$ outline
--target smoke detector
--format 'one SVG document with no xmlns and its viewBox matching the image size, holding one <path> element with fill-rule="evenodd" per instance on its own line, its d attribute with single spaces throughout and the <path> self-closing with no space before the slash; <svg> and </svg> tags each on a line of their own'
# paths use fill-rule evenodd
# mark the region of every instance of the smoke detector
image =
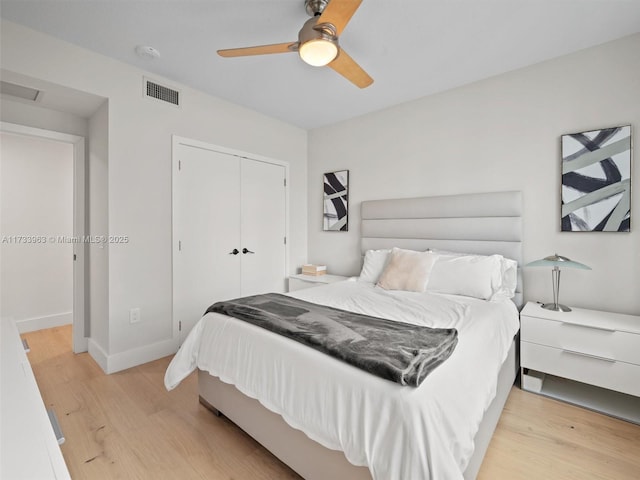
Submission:
<svg viewBox="0 0 640 480">
<path fill-rule="evenodd" d="M 146 46 L 140 45 L 135 48 L 136 54 L 140 57 L 149 60 L 154 60 L 160 58 L 160 52 L 152 46 Z"/>
</svg>

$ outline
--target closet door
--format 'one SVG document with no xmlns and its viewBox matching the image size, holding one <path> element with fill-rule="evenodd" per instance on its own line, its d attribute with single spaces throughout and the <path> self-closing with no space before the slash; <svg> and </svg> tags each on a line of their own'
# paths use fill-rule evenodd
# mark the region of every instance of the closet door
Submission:
<svg viewBox="0 0 640 480">
<path fill-rule="evenodd" d="M 174 325 L 180 325 L 180 343 L 186 336 L 210 305 L 218 301 L 262 293 L 285 291 L 286 265 L 286 189 L 285 185 L 286 169 L 281 165 L 218 152 L 201 144 L 194 146 L 184 143 L 177 143 L 174 149 L 173 196 L 173 305 Z"/>
<path fill-rule="evenodd" d="M 242 254 L 241 269 L 241 292 L 243 296 L 272 292 L 285 292 L 286 234 L 286 201 L 285 168 L 279 165 L 243 158 L 241 164 L 241 250 Z"/>
<path fill-rule="evenodd" d="M 181 322 L 180 337 L 182 342 L 191 329 L 211 304 L 220 300 L 240 297 L 240 265 L 242 254 L 231 254 L 236 249 L 240 249 L 240 159 L 234 156 L 180 144 L 177 148 L 179 170 L 174 173 L 173 200 L 174 242 L 173 278 L 174 282 L 174 322 Z"/>
</svg>

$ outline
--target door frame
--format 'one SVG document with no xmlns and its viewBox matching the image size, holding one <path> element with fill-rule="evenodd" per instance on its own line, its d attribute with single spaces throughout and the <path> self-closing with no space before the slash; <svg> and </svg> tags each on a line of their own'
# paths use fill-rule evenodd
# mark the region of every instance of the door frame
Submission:
<svg viewBox="0 0 640 480">
<path fill-rule="evenodd" d="M 85 216 L 86 188 L 85 173 L 86 169 L 85 162 L 85 137 L 81 136 L 5 122 L 0 122 L 0 132 L 15 134 L 45 139 L 71 144 L 73 148 L 73 237 L 77 240 L 72 243 L 74 259 L 73 266 L 73 301 L 72 344 L 74 353 L 86 352 L 88 348 L 88 336 L 89 332 L 86 326 L 85 303 L 86 290 L 85 279 L 85 268 L 86 244 L 81 240 L 85 235 Z"/>
<path fill-rule="evenodd" d="M 179 322 L 174 313 L 174 260 L 178 251 L 178 242 L 176 228 L 176 223 L 174 219 L 176 213 L 175 208 L 174 194 L 177 180 L 176 175 L 179 167 L 178 148 L 184 146 L 213 151 L 219 153 L 226 154 L 250 160 L 273 164 L 284 167 L 285 177 L 285 236 L 286 240 L 285 247 L 285 276 L 289 270 L 290 244 L 290 215 L 289 189 L 290 183 L 289 178 L 290 174 L 289 170 L 290 166 L 288 162 L 260 155 L 205 142 L 176 135 L 172 135 L 172 168 L 171 173 L 172 185 L 171 208 L 172 249 L 171 270 L 171 279 L 172 289 L 171 306 L 173 330 L 173 338 L 176 350 L 180 345 L 180 337 Z"/>
</svg>

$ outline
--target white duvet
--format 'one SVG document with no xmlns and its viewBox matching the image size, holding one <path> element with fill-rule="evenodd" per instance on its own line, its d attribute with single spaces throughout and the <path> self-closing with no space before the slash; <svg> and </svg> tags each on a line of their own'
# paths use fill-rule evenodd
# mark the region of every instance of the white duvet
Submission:
<svg viewBox="0 0 640 480">
<path fill-rule="evenodd" d="M 459 333 L 459 343 L 450 358 L 432 372 L 418 388 L 402 386 L 367 373 L 308 347 L 245 322 L 218 314 L 207 314 L 197 323 L 168 367 L 165 377 L 165 387 L 170 390 L 195 369 L 199 368 L 233 385 L 246 395 L 257 399 L 268 409 L 281 415 L 288 424 L 329 449 L 341 450 L 352 464 L 369 467 L 374 480 L 405 479 L 460 480 L 474 449 L 473 439 L 485 412 L 497 392 L 497 375 L 519 326 L 517 310 L 511 301 L 495 303 L 463 297 L 383 290 L 371 284 L 352 280 L 289 293 L 294 297 L 352 311 L 415 324 L 436 327 L 455 327 Z"/>
</svg>

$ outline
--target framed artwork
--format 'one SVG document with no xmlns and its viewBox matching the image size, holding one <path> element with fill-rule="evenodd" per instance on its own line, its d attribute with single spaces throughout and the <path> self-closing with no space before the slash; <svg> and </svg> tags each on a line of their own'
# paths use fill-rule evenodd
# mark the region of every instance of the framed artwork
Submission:
<svg viewBox="0 0 640 480">
<path fill-rule="evenodd" d="M 561 139 L 562 161 L 562 193 L 561 231 L 577 231 L 630 232 L 631 220 L 631 126 L 629 125 L 564 135 Z"/>
<path fill-rule="evenodd" d="M 323 231 L 348 231 L 348 195 L 349 173 L 348 169 L 324 174 L 323 182 L 324 196 L 323 206 L 324 210 L 323 215 Z"/>
</svg>

